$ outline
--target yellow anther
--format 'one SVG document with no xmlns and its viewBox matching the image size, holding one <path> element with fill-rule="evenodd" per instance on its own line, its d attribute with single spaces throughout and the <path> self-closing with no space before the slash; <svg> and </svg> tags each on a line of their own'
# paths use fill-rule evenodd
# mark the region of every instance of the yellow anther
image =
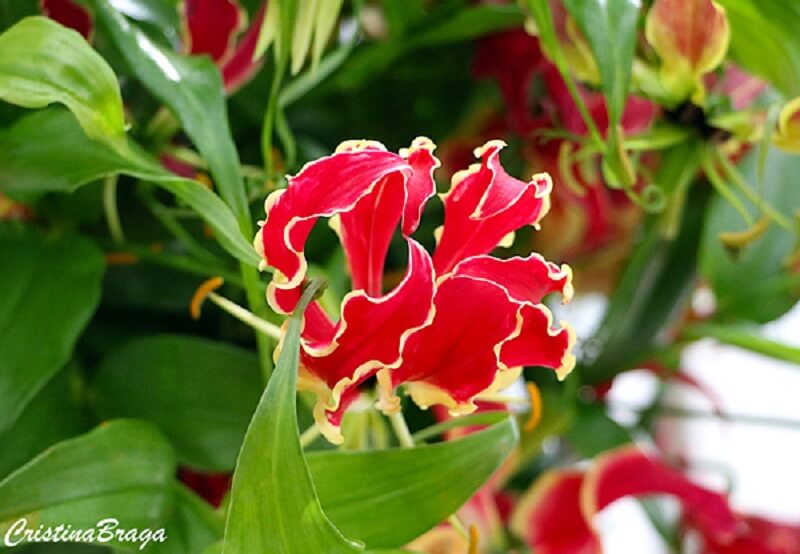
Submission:
<svg viewBox="0 0 800 554">
<path fill-rule="evenodd" d="M 542 402 L 541 393 L 537 385 L 532 382 L 527 382 L 527 386 L 530 398 L 530 406 L 531 406 L 529 418 L 524 428 L 524 432 L 531 432 L 537 427 L 541 420 L 542 416 Z"/>
<path fill-rule="evenodd" d="M 480 537 L 478 529 L 476 525 L 472 524 L 468 528 L 469 536 L 469 541 L 468 554 L 479 554 L 479 547 Z"/>
<path fill-rule="evenodd" d="M 199 319 L 201 312 L 201 308 L 203 303 L 209 294 L 222 286 L 224 282 L 223 278 L 217 276 L 204 281 L 196 290 L 190 302 L 190 312 L 193 319 Z"/>
</svg>

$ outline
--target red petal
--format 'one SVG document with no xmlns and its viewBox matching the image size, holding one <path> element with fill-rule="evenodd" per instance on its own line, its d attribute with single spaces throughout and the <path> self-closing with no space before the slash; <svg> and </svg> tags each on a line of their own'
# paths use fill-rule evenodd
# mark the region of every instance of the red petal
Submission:
<svg viewBox="0 0 800 554">
<path fill-rule="evenodd" d="M 701 528 L 704 534 L 721 543 L 729 543 L 737 531 L 738 521 L 730 509 L 724 496 L 694 484 L 681 474 L 660 462 L 650 458 L 635 447 L 625 447 L 601 456 L 587 473 L 582 494 L 582 507 L 585 518 L 590 521 L 596 513 L 615 501 L 626 496 L 641 496 L 663 494 L 675 496 L 680 502 L 687 517 Z"/>
<path fill-rule="evenodd" d="M 500 353 L 500 360 L 504 367 L 543 366 L 555 369 L 560 378 L 564 377 L 574 368 L 575 356 L 570 352 L 576 338 L 568 326 L 553 329 L 551 312 L 540 303 L 544 296 L 554 292 L 562 293 L 565 302 L 569 301 L 573 293 L 571 269 L 565 265 L 561 267 L 545 260 L 539 254 L 533 254 L 526 258 L 497 259 L 489 256 L 478 256 L 465 260 L 456 266 L 453 274 L 488 280 L 503 288 L 511 299 L 520 304 L 518 320 L 522 321 L 515 336 L 503 344 Z"/>
<path fill-rule="evenodd" d="M 90 12 L 72 0 L 40 0 L 40 5 L 42 13 L 61 24 L 78 32 L 89 41 L 93 31 L 93 24 Z"/>
<path fill-rule="evenodd" d="M 584 480 L 584 473 L 575 471 L 553 471 L 540 478 L 526 494 L 517 506 L 511 521 L 512 528 L 536 554 L 600 554 L 601 546 L 581 513 L 580 502 L 581 490 Z"/>
<path fill-rule="evenodd" d="M 304 342 L 301 361 L 305 374 L 300 387 L 316 392 L 319 400 L 314 415 L 326 436 L 336 443 L 341 438 L 335 425 L 341 418 L 340 402 L 343 394 L 353 390 L 360 383 L 380 370 L 398 363 L 401 347 L 407 336 L 430 319 L 434 288 L 433 267 L 427 252 L 415 241 L 409 238 L 409 264 L 403 281 L 387 295 L 377 298 L 370 297 L 363 291 L 350 292 L 342 304 L 342 314 L 333 338 L 328 344 Z"/>
<path fill-rule="evenodd" d="M 718 544 L 711 540 L 705 546 L 703 554 L 795 554 L 800 552 L 800 526 L 780 523 L 757 517 L 750 516 L 743 518 L 742 522 L 745 528 L 740 537 L 729 544 Z"/>
<path fill-rule="evenodd" d="M 235 39 L 244 24 L 244 14 L 237 2 L 230 0 L 184 0 L 183 8 L 187 32 L 185 39 L 185 46 L 191 54 L 207 54 L 216 62 L 221 63 L 229 56 L 235 44 Z"/>
<path fill-rule="evenodd" d="M 288 188 L 271 193 L 265 202 L 266 220 L 256 239 L 256 246 L 262 250 L 266 265 L 274 267 L 276 271 L 270 289 L 294 289 L 303 282 L 307 266 L 303 251 L 306 238 L 319 217 L 328 217 L 352 210 L 359 201 L 384 182 L 384 178 L 394 173 L 407 170 L 408 166 L 400 156 L 389 152 L 376 143 L 368 143 L 357 149 L 345 145 L 346 149 L 308 164 L 295 176 L 289 178 Z M 272 303 L 275 310 L 286 311 L 286 306 Z M 270 299 L 274 300 L 276 293 L 272 293 Z"/>
<path fill-rule="evenodd" d="M 500 164 L 499 152 L 505 144 L 500 141 L 491 141 L 476 151 L 476 156 L 481 157 L 481 163 L 454 175 L 450 192 L 444 197 L 445 219 L 441 237 L 434 256 L 434 265 L 439 275 L 448 272 L 460 261 L 465 258 L 490 252 L 509 234 L 526 225 L 535 225 L 549 210 L 549 195 L 553 184 L 548 174 L 536 174 L 528 184 L 509 176 Z"/>
<path fill-rule="evenodd" d="M 369 295 L 378 296 L 382 293 L 382 277 L 387 250 L 398 221 L 403 217 L 403 228 L 412 231 L 416 228 L 424 202 L 434 193 L 434 183 L 431 174 L 438 162 L 432 155 L 433 145 L 426 139 L 417 139 L 409 150 L 401 155 L 391 153 L 378 143 L 363 141 L 344 142 L 333 155 L 308 164 L 297 176 L 290 178 L 288 188 L 270 195 L 266 202 L 267 219 L 255 242 L 262 250 L 266 264 L 276 268 L 276 273 L 268 293 L 271 305 L 277 310 L 287 314 L 294 306 L 290 299 L 298 297 L 277 291 L 296 289 L 302 282 L 307 267 L 303 251 L 306 238 L 318 218 L 338 216 L 332 223 L 339 233 L 348 259 L 354 290 L 365 290 Z"/>
<path fill-rule="evenodd" d="M 475 410 L 474 399 L 479 393 L 489 390 L 496 379 L 501 366 L 497 353 L 501 344 L 513 334 L 517 326 L 518 305 L 511 301 L 503 290 L 494 283 L 469 277 L 451 276 L 441 281 L 434 297 L 435 316 L 430 324 L 410 335 L 404 346 L 400 366 L 391 371 L 392 387 L 406 382 L 413 399 L 422 407 L 438 404 L 446 405 L 454 413 L 466 413 Z"/>
<path fill-rule="evenodd" d="M 253 77 L 263 63 L 264 56 L 254 60 L 255 51 L 266 13 L 267 1 L 265 0 L 261 6 L 251 25 L 240 40 L 234 51 L 224 62 L 221 68 L 226 93 L 231 94 L 237 90 Z"/>
</svg>

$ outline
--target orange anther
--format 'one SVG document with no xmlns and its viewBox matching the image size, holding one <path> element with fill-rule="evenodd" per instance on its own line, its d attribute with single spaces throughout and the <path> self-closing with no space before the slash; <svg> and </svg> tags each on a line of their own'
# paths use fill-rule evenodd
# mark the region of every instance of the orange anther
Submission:
<svg viewBox="0 0 800 554">
<path fill-rule="evenodd" d="M 542 402 L 541 393 L 537 385 L 532 382 L 527 382 L 527 386 L 530 398 L 531 409 L 529 418 L 524 428 L 524 432 L 531 432 L 537 427 L 541 420 L 542 416 Z"/>
<path fill-rule="evenodd" d="M 190 302 L 190 312 L 193 319 L 199 319 L 201 312 L 201 308 L 204 301 L 209 294 L 223 285 L 224 279 L 217 276 L 204 281 L 196 290 Z"/>
</svg>

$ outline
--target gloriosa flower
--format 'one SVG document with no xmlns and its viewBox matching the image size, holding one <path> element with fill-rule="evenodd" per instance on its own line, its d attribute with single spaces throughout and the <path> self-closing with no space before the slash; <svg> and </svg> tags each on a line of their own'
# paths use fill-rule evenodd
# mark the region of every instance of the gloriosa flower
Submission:
<svg viewBox="0 0 800 554">
<path fill-rule="evenodd" d="M 648 456 L 634 446 L 625 446 L 601 455 L 587 471 L 573 470 L 554 470 L 540 478 L 517 505 L 512 520 L 512 528 L 538 554 L 602 554 L 601 544 L 593 524 L 593 517 L 620 498 L 670 494 L 678 500 L 683 510 L 684 529 L 696 531 L 702 539 L 702 554 L 792 554 L 800 549 L 800 528 L 734 512 L 723 495 L 697 485 L 659 459 Z"/>
<path fill-rule="evenodd" d="M 263 2 L 250 27 L 239 37 L 246 24 L 246 13 L 236 0 L 185 0 L 180 3 L 183 20 L 182 50 L 190 55 L 209 55 L 221 71 L 226 92 L 231 94 L 251 79 L 259 68 L 263 60 L 254 60 L 255 49 L 264 19 L 267 2 Z M 40 0 L 41 9 L 44 14 L 65 26 L 80 32 L 87 40 L 91 38 L 93 30 L 93 23 L 89 12 L 73 0 Z"/>
<path fill-rule="evenodd" d="M 450 191 L 443 195 L 445 225 L 436 233 L 438 246 L 432 258 L 411 235 L 417 228 L 426 202 L 436 193 L 433 171 L 439 166 L 431 140 L 419 138 L 397 155 L 373 141 L 351 141 L 341 144 L 333 154 L 308 164 L 290 180 L 287 188 L 270 194 L 265 203 L 266 216 L 254 244 L 274 273 L 266 295 L 273 310 L 289 314 L 296 306 L 306 276 L 305 241 L 319 217 L 326 217 L 339 236 L 347 258 L 354 289 L 345 296 L 335 323 L 317 302 L 307 309 L 302 337 L 300 388 L 316 393 L 315 420 L 331 442 L 342 442 L 339 425 L 345 410 L 358 394 L 358 385 L 376 375 L 380 392 L 378 407 L 388 414 L 398 410 L 400 401 L 393 391 L 402 384 L 419 406 L 444 405 L 454 414 L 472 412 L 478 395 L 500 389 L 517 376 L 522 365 L 552 367 L 562 379 L 574 366 L 572 329 L 563 324 L 554 328 L 550 311 L 540 302 L 545 295 L 558 291 L 567 302 L 572 294 L 571 269 L 548 262 L 537 254 L 503 260 L 486 255 L 524 226 L 537 225 L 548 210 L 552 183 L 548 174 L 536 174 L 527 184 L 508 175 L 499 162 L 502 141 L 491 141 L 475 151 L 480 162 L 454 175 Z M 383 271 L 389 244 L 398 224 L 408 247 L 408 264 L 402 282 L 384 294 Z"/>
<path fill-rule="evenodd" d="M 730 39 L 730 30 L 725 9 L 713 0 L 656 0 L 647 15 L 645 25 L 646 38 L 661 59 L 660 73 L 662 85 L 674 100 L 678 102 L 691 98 L 693 102 L 699 105 L 703 104 L 705 93 L 702 77 L 720 65 L 724 59 Z"/>
</svg>

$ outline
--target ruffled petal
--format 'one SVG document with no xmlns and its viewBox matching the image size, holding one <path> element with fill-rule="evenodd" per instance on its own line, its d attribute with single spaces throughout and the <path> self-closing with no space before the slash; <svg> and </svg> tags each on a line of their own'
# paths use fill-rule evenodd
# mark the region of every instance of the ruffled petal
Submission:
<svg viewBox="0 0 800 554">
<path fill-rule="evenodd" d="M 332 155 L 307 164 L 296 176 L 290 177 L 288 188 L 270 193 L 265 202 L 266 219 L 255 240 L 255 245 L 264 257 L 264 266 L 271 266 L 276 270 L 269 286 L 268 297 L 274 309 L 287 313 L 288 304 L 276 302 L 277 293 L 273 289 L 292 290 L 301 285 L 305 277 L 307 265 L 303 251 L 307 237 L 319 217 L 328 217 L 353 210 L 360 200 L 369 194 L 389 176 L 397 172 L 408 171 L 408 166 L 403 158 L 386 150 L 382 145 L 373 142 L 357 144 L 345 143 Z"/>
<path fill-rule="evenodd" d="M 463 261 L 456 266 L 453 274 L 488 280 L 503 288 L 508 296 L 519 305 L 518 319 L 519 326 L 514 336 L 504 343 L 500 350 L 500 361 L 503 367 L 542 366 L 554 369 L 562 380 L 575 366 L 575 357 L 571 351 L 576 339 L 570 327 L 562 322 L 560 327 L 554 329 L 552 314 L 541 302 L 546 295 L 557 292 L 561 294 L 565 303 L 571 299 L 573 292 L 571 267 L 565 265 L 559 266 L 546 260 L 536 253 L 526 258 L 517 257 L 503 260 L 487 256 L 477 256 Z"/>
<path fill-rule="evenodd" d="M 462 276 L 449 276 L 440 281 L 434 300 L 435 315 L 429 324 L 410 335 L 404 346 L 399 367 L 390 371 L 391 382 L 390 389 L 404 382 L 414 402 L 424 408 L 436 404 L 441 404 L 449 408 L 452 414 L 467 413 L 475 410 L 474 398 L 482 392 L 489 391 L 504 372 L 498 357 L 501 346 L 516 331 L 518 305 L 510 300 L 502 288 L 488 281 Z M 385 395 L 391 392 L 383 389 Z"/>
<path fill-rule="evenodd" d="M 43 14 L 63 25 L 78 32 L 89 41 L 93 32 L 93 22 L 90 12 L 72 0 L 40 0 L 40 6 Z"/>
<path fill-rule="evenodd" d="M 681 503 L 685 515 L 700 528 L 703 534 L 721 543 L 728 543 L 735 537 L 739 524 L 735 515 L 731 510 L 724 496 L 694 484 L 680 473 L 658 461 L 649 457 L 635 447 L 624 447 L 600 456 L 586 475 L 581 494 L 581 507 L 585 519 L 590 522 L 597 513 L 618 499 L 629 496 L 637 497 L 650 495 L 663 494 L 674 496 Z"/>
<path fill-rule="evenodd" d="M 406 161 L 411 171 L 398 172 L 386 177 L 385 181 L 372 192 L 361 199 L 351 211 L 342 213 L 333 224 L 339 235 L 348 259 L 354 290 L 362 289 L 374 297 L 381 294 L 385 260 L 391 240 L 398 224 L 402 218 L 402 231 L 405 236 L 412 234 L 418 226 L 424 206 L 428 199 L 435 194 L 435 183 L 432 172 L 441 164 L 432 154 L 435 147 L 428 138 L 416 138 L 410 148 L 401 150 L 400 155 Z"/>
<path fill-rule="evenodd" d="M 550 176 L 544 173 L 533 176 L 530 182 L 526 183 L 509 176 L 500 164 L 499 152 L 506 145 L 501 141 L 494 139 L 475 151 L 481 162 L 453 176 L 451 190 L 444 196 L 445 220 L 434 256 L 434 266 L 439 274 L 447 273 L 460 261 L 468 257 L 489 253 L 512 233 L 523 226 L 537 224 L 549 209 L 549 197 L 552 187 Z"/>
<path fill-rule="evenodd" d="M 185 0 L 183 4 L 184 19 L 186 27 L 186 34 L 184 38 L 184 47 L 191 54 L 207 54 L 216 62 L 220 64 L 230 57 L 234 48 L 236 37 L 241 30 L 245 23 L 245 15 L 238 3 L 233 0 Z"/>
<path fill-rule="evenodd" d="M 438 166 L 438 160 L 432 155 L 433 143 L 421 137 L 399 155 L 391 153 L 378 143 L 367 141 L 351 141 L 343 143 L 333 155 L 309 164 L 296 176 L 289 179 L 289 188 L 271 194 L 267 199 L 265 207 L 267 218 L 256 240 L 266 264 L 277 270 L 268 290 L 268 298 L 273 308 L 287 314 L 294 306 L 291 299 L 298 296 L 284 292 L 296 289 L 305 277 L 306 263 L 303 251 L 306 238 L 319 217 L 332 217 L 331 224 L 340 236 L 346 254 L 355 290 L 363 290 L 373 297 L 382 294 L 382 278 L 386 254 L 397 224 L 402 218 L 404 231 L 412 232 L 416 229 L 425 201 L 434 194 L 433 169 Z"/>
<path fill-rule="evenodd" d="M 408 336 L 418 328 L 427 324 L 432 316 L 432 301 L 435 287 L 431 260 L 424 248 L 409 238 L 409 264 L 403 281 L 387 295 L 375 298 L 362 291 L 351 292 L 346 296 L 342 306 L 342 313 L 333 338 L 326 344 L 318 341 L 310 342 L 304 338 L 301 356 L 302 374 L 299 387 L 317 393 L 318 402 L 314 411 L 316 420 L 325 436 L 333 442 L 340 442 L 342 438 L 338 430 L 342 412 L 342 399 L 351 395 L 358 385 L 378 371 L 398 364 L 402 346 Z"/>
<path fill-rule="evenodd" d="M 541 477 L 519 502 L 512 516 L 511 529 L 533 550 L 538 554 L 598 554 L 602 552 L 600 543 L 585 519 L 581 516 L 580 507 L 581 491 L 584 481 L 584 473 L 577 471 L 552 471 Z"/>
</svg>

